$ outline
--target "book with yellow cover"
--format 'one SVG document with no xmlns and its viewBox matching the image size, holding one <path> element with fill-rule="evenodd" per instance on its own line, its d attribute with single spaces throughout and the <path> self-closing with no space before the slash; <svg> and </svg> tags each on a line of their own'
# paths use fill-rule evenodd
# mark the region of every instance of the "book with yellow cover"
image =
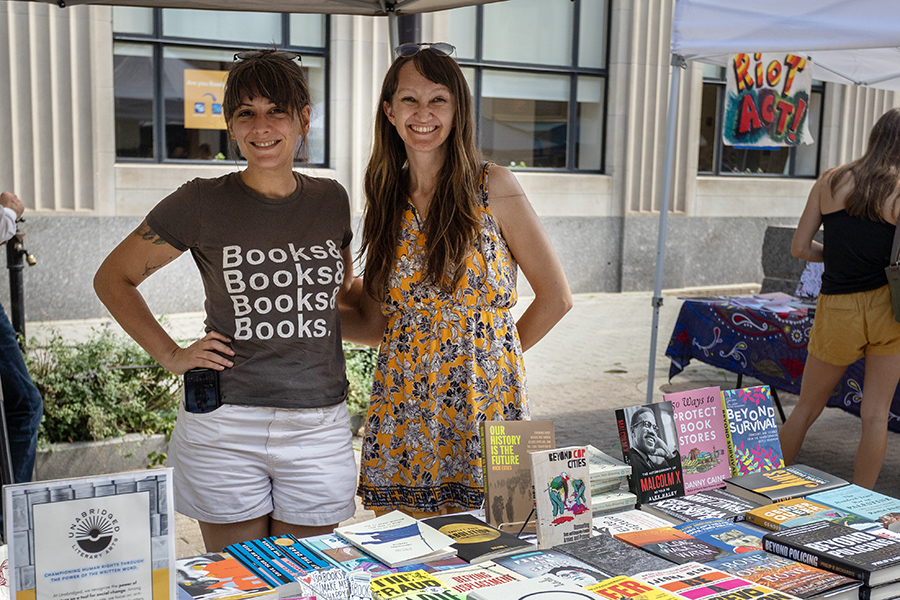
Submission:
<svg viewBox="0 0 900 600">
<path fill-rule="evenodd" d="M 876 522 L 842 510 L 826 506 L 805 498 L 796 498 L 761 506 L 747 511 L 746 516 L 747 521 L 765 528 L 776 531 L 819 520 L 827 520 L 843 524 L 858 529 L 868 529 L 879 526 Z"/>
<path fill-rule="evenodd" d="M 627 576 L 618 576 L 585 587 L 585 589 L 610 600 L 684 600 L 678 596 Z"/>
</svg>

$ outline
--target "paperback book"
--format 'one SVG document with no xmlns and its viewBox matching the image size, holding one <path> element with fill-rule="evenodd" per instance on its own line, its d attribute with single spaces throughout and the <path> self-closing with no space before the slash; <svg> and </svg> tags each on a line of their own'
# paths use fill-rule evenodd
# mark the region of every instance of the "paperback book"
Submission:
<svg viewBox="0 0 900 600">
<path fill-rule="evenodd" d="M 731 474 L 733 476 L 762 472 L 785 466 L 778 436 L 777 423 L 769 385 L 748 388 L 724 390 L 722 394 L 728 440 L 728 452 Z"/>
<path fill-rule="evenodd" d="M 851 484 L 833 490 L 814 493 L 808 496 L 810 500 L 878 522 L 882 527 L 894 531 L 900 531 L 900 500 L 856 485 Z"/>
<path fill-rule="evenodd" d="M 631 474 L 631 467 L 622 461 L 615 458 L 591 445 L 587 445 L 590 472 L 592 484 L 610 480 L 615 481 L 621 481 Z"/>
<path fill-rule="evenodd" d="M 613 513 L 629 509 L 634 509 L 638 498 L 628 490 L 615 489 L 614 490 L 597 494 L 591 494 L 591 512 L 594 516 Z"/>
<path fill-rule="evenodd" d="M 535 579 L 524 581 L 518 581 L 502 585 L 474 590 L 467 596 L 468 600 L 505 600 L 546 599 L 551 600 L 556 598 L 568 600 L 577 600 L 581 598 L 589 600 L 597 600 L 597 595 L 576 584 L 553 575 L 545 575 Z"/>
<path fill-rule="evenodd" d="M 747 580 L 805 599 L 827 597 L 831 600 L 855 600 L 861 581 L 808 565 L 764 551 L 754 551 L 720 559 L 710 562 L 708 566 L 727 572 Z"/>
<path fill-rule="evenodd" d="M 293 535 L 280 535 L 237 543 L 226 546 L 224 550 L 261 578 L 264 582 L 273 587 L 295 584 L 299 578 L 316 569 L 332 568 L 331 564 L 303 545 Z"/>
<path fill-rule="evenodd" d="M 335 528 L 334 532 L 346 541 L 370 554 L 378 560 L 391 567 L 398 567 L 414 563 L 427 562 L 456 555 L 456 550 L 451 547 L 455 540 L 439 532 L 429 525 L 413 518 L 400 511 L 393 511 L 379 517 L 363 522 Z"/>
<path fill-rule="evenodd" d="M 786 593 L 774 590 L 770 588 L 706 565 L 697 563 L 686 563 L 663 571 L 639 573 L 634 578 L 669 592 L 691 600 L 732 600 L 752 598 L 756 600 L 789 600 L 796 597 Z"/>
<path fill-rule="evenodd" d="M 460 513 L 443 516 L 433 517 L 423 521 L 453 539 L 452 547 L 456 550 L 458 557 L 470 563 L 475 564 L 491 560 L 495 558 L 534 549 L 534 544 L 523 540 L 514 535 L 502 531 L 487 524 L 473 515 L 466 513 Z"/>
<path fill-rule="evenodd" d="M 691 562 L 708 562 L 724 556 L 729 552 L 672 527 L 661 527 L 661 528 L 616 534 L 615 537 L 635 547 L 665 559 L 673 563 L 680 564 Z"/>
<path fill-rule="evenodd" d="M 300 539 L 301 543 L 309 548 L 327 561 L 348 572 L 363 572 L 370 573 L 374 576 L 391 573 L 418 570 L 423 570 L 427 572 L 436 572 L 456 568 L 469 563 L 457 557 L 450 557 L 422 563 L 415 563 L 399 567 L 389 567 L 341 538 L 333 534 L 324 534 Z"/>
<path fill-rule="evenodd" d="M 482 463 L 485 494 L 485 514 L 487 523 L 502 530 L 517 533 L 525 527 L 524 531 L 534 533 L 535 527 L 533 519 L 534 491 L 529 452 L 552 449 L 556 447 L 553 421 L 485 421 L 481 425 Z"/>
<path fill-rule="evenodd" d="M 532 474 L 535 492 L 535 507 L 538 548 L 545 549 L 558 544 L 589 537 L 592 517 L 591 508 L 591 499 L 586 487 L 590 480 L 586 449 L 583 445 L 531 452 Z"/>
<path fill-rule="evenodd" d="M 848 485 L 847 481 L 809 466 L 801 465 L 793 465 L 768 471 L 736 476 L 725 480 L 725 490 L 763 505 L 799 497 L 803 497 L 816 492 L 826 491 Z"/>
<path fill-rule="evenodd" d="M 828 521 L 817 521 L 785 530 L 766 534 L 763 539 L 764 550 L 782 556 L 861 580 L 865 586 L 873 587 L 897 581 L 900 577 L 900 542 L 894 539 L 886 538 Z"/>
<path fill-rule="evenodd" d="M 731 475 L 721 391 L 717 386 L 674 393 L 664 394 L 663 399 L 672 403 L 674 417 L 677 430 L 679 451 L 681 456 L 684 488 L 686 494 L 718 488 L 723 485 L 722 481 Z"/>
<path fill-rule="evenodd" d="M 683 600 L 682 598 L 627 576 L 618 576 L 593 585 L 587 586 L 585 589 L 610 600 Z"/>
<path fill-rule="evenodd" d="M 420 597 L 425 600 L 430 597 L 445 598 L 465 598 L 455 594 L 451 597 L 445 594 L 452 591 L 432 575 L 421 570 L 389 574 L 374 577 L 369 584 L 374 597 L 380 600 L 416 600 Z"/>
<path fill-rule="evenodd" d="M 476 565 L 472 565 L 451 570 L 433 573 L 434 577 L 442 582 L 447 587 L 460 594 L 468 594 L 474 590 L 486 587 L 491 587 L 524 579 L 524 576 L 498 564 L 491 562 Z"/>
<path fill-rule="evenodd" d="M 651 571 L 669 568 L 675 563 L 635 547 L 614 537 L 607 533 L 601 533 L 590 538 L 557 546 L 554 551 L 565 553 L 586 563 L 601 573 L 605 573 L 610 576 L 629 575 L 642 571 Z"/>
<path fill-rule="evenodd" d="M 765 528 L 776 531 L 819 520 L 827 520 L 842 524 L 857 529 L 869 529 L 881 526 L 876 522 L 845 511 L 827 506 L 814 501 L 807 497 L 802 498 L 795 498 L 761 506 L 747 511 L 746 516 L 747 521 Z"/>
<path fill-rule="evenodd" d="M 631 466 L 632 473 L 629 479 L 630 491 L 635 494 L 640 505 L 666 498 L 684 495 L 684 486 L 682 476 L 681 456 L 679 452 L 677 431 L 671 402 L 664 401 L 659 403 L 615 409 L 617 428 L 625 462 Z"/>
<path fill-rule="evenodd" d="M 529 579 L 533 579 L 548 574 L 562 573 L 573 576 L 577 575 L 585 580 L 591 579 L 590 583 L 595 583 L 608 578 L 613 574 L 603 572 L 574 556 L 555 550 L 539 550 L 498 558 L 494 562 Z"/>
<path fill-rule="evenodd" d="M 205 600 L 222 599 L 235 600 L 273 594 L 275 589 L 233 557 L 226 553 L 209 553 L 198 556 L 176 560 L 176 583 L 179 589 L 179 597 L 196 600 Z"/>
<path fill-rule="evenodd" d="M 598 516 L 593 518 L 592 523 L 592 528 L 595 534 L 605 532 L 611 534 L 670 526 L 672 524 L 666 520 L 649 513 L 642 510 L 627 510 L 621 512 Z"/>
<path fill-rule="evenodd" d="M 747 511 L 760 506 L 759 504 L 721 489 L 699 491 L 685 496 L 664 499 L 641 506 L 641 510 L 667 520 L 675 524 L 696 520 L 715 519 L 725 519 L 733 521 L 739 521 L 744 520 Z"/>
<path fill-rule="evenodd" d="M 762 536 L 768 531 L 761 528 L 753 527 L 746 524 L 720 519 L 710 519 L 683 523 L 675 526 L 675 528 L 732 554 L 737 554 L 762 550 Z"/>
</svg>

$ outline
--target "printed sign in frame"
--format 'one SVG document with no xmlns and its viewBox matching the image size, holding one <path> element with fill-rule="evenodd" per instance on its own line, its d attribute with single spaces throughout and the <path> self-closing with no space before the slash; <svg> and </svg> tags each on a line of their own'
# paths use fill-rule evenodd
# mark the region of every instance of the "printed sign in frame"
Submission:
<svg viewBox="0 0 900 600">
<path fill-rule="evenodd" d="M 726 95 L 724 119 L 722 132 L 724 145 L 740 147 L 783 147 L 814 143 L 809 130 L 809 110 L 812 81 L 812 64 L 808 57 L 790 53 L 739 53 L 732 58 L 726 69 Z"/>
<path fill-rule="evenodd" d="M 175 570 L 174 515 L 170 468 L 165 468 L 90 477 L 17 484 L 4 486 L 5 533 L 9 550 L 10 596 L 13 600 L 171 600 L 175 598 Z"/>
</svg>

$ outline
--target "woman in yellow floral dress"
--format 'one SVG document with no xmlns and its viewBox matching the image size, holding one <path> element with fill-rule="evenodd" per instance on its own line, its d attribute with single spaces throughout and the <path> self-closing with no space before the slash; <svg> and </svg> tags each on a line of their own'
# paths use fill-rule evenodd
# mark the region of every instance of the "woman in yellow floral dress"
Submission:
<svg viewBox="0 0 900 600">
<path fill-rule="evenodd" d="M 349 299 L 341 314 L 344 338 L 380 346 L 363 448 L 359 490 L 365 506 L 380 513 L 399 508 L 416 517 L 479 508 L 483 500 L 479 423 L 486 420 L 519 420 L 529 418 L 522 352 L 538 341 L 571 308 L 572 299 L 562 266 L 543 227 L 511 171 L 482 162 L 475 147 L 471 94 L 448 44 L 403 44 L 386 76 L 375 126 L 375 140 L 365 179 L 367 202 L 362 244 L 366 256 L 364 282 L 355 282 L 356 302 Z M 535 298 L 516 323 L 510 312 L 516 301 L 517 262 L 534 290 Z"/>
</svg>

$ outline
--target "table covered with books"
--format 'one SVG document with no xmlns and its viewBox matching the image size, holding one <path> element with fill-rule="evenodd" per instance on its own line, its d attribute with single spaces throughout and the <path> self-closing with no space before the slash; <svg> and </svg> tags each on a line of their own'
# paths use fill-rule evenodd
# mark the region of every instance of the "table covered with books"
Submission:
<svg viewBox="0 0 900 600">
<path fill-rule="evenodd" d="M 752 377 L 772 387 L 795 394 L 799 393 L 815 311 L 814 305 L 784 294 L 766 294 L 746 297 L 715 297 L 685 298 L 665 353 L 671 360 L 669 375 L 670 379 L 684 370 L 694 359 L 731 372 Z M 861 359 L 850 366 L 828 402 L 828 406 L 837 407 L 859 416 L 865 360 Z M 900 432 L 900 387 L 891 407 L 888 425 L 891 430 Z"/>
</svg>

